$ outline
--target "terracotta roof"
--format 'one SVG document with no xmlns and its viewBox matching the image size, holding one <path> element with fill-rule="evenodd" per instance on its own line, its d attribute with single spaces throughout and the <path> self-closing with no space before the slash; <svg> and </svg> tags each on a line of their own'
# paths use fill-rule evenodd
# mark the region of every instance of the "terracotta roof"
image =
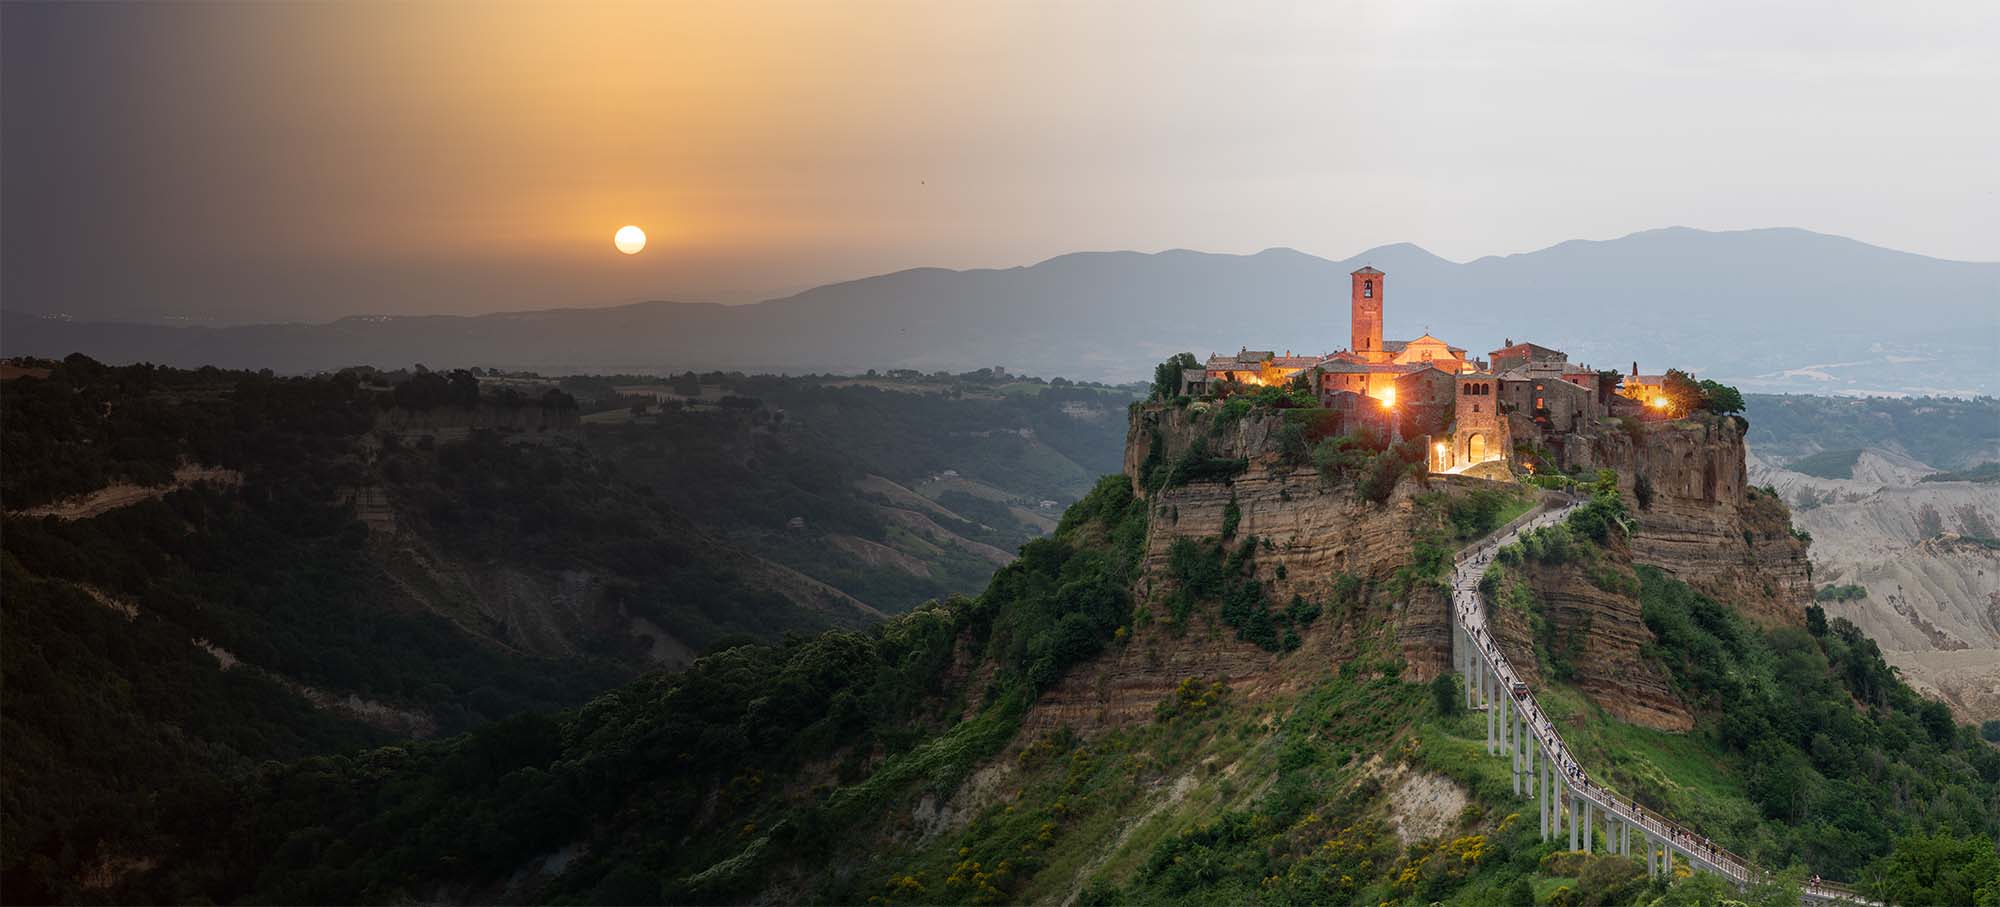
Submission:
<svg viewBox="0 0 2000 907">
<path fill-rule="evenodd" d="M 1385 273 L 1370 266 L 1364 265 L 1363 267 L 1351 272 L 1351 274 L 1358 275 L 1379 275 Z"/>
</svg>

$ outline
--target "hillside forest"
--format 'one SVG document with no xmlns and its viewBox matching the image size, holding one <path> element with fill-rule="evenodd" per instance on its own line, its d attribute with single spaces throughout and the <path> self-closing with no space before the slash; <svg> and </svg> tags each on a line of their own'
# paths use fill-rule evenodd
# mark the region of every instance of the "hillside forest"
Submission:
<svg viewBox="0 0 2000 907">
<path fill-rule="evenodd" d="M 158 902 L 1385 904 L 1796 904 L 1801 880 L 1818 873 L 1895 904 L 2000 904 L 2000 751 L 1903 683 L 1854 625 L 1815 608 L 1775 626 L 1633 559 L 1624 527 L 1650 518 L 1607 474 L 1561 477 L 1593 503 L 1504 553 L 1487 583 L 1532 628 L 1550 708 L 1593 771 L 1652 808 L 1690 819 L 1778 875 L 1741 892 L 1703 873 L 1650 879 L 1638 861 L 1542 843 L 1449 674 L 1421 681 L 1395 636 L 1407 605 L 1439 592 L 1450 551 L 1526 511 L 1536 492 L 1428 482 L 1401 446 L 1365 434 L 1292 438 L 1314 414 L 1255 402 L 1198 415 L 1209 432 L 1268 423 L 1289 450 L 1249 459 L 1166 457 L 1121 475 L 1129 388 L 1017 379 L 994 372 L 779 378 L 721 373 L 552 379 L 511 373 L 350 370 L 316 377 L 102 365 L 74 356 L 0 387 L 5 460 L 0 646 L 6 697 L 1 887 L 9 901 Z M 1275 475 L 1358 523 L 1399 526 L 1410 557 L 1283 601 L 1270 597 L 1272 548 L 1225 514 L 1221 533 L 1150 555 L 1149 531 L 1184 518 L 1163 496 L 1224 496 Z M 1646 729 L 1610 716 L 1578 685 L 1543 577 L 1561 570 L 1640 604 L 1649 658 L 1694 716 L 1684 733 Z M 1141 721 L 1102 725 L 1047 708 L 1077 673 L 1115 663 L 1179 678 Z M 1248 666 L 1236 680 L 1173 667 L 1177 649 L 1225 650 Z"/>
</svg>

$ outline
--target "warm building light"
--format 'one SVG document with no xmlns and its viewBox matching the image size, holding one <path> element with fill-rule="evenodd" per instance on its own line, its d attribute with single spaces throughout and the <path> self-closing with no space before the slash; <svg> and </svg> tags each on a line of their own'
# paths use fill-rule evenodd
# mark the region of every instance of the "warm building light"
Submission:
<svg viewBox="0 0 2000 907">
<path fill-rule="evenodd" d="M 1447 445 L 1443 442 L 1439 442 L 1435 444 L 1435 450 L 1441 459 L 1447 452 Z"/>
<path fill-rule="evenodd" d="M 1663 397 L 1654 397 L 1650 402 L 1651 407 L 1658 409 L 1665 409 L 1668 403 L 1667 399 Z"/>
<path fill-rule="evenodd" d="M 1380 398 L 1382 407 L 1386 409 L 1394 408 L 1396 401 L 1396 392 L 1394 388 L 1385 388 Z"/>
</svg>

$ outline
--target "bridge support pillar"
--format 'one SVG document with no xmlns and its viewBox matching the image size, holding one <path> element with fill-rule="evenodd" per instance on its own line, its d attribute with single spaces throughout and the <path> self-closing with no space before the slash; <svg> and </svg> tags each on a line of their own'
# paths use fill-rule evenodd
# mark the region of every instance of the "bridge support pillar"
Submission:
<svg viewBox="0 0 2000 907">
<path fill-rule="evenodd" d="M 1579 802 L 1582 808 L 1583 818 L 1582 849 L 1586 852 L 1594 852 L 1593 815 L 1596 807 L 1588 800 L 1579 795 Z"/>
<path fill-rule="evenodd" d="M 1535 797 L 1537 803 L 1540 840 L 1546 842 L 1549 838 L 1549 813 L 1548 808 L 1549 798 L 1545 795 Z M 1541 785 L 1542 780 L 1543 768 L 1535 768 L 1537 786 Z"/>
<path fill-rule="evenodd" d="M 1619 828 L 1619 834 L 1620 840 L 1619 851 L 1621 856 L 1630 857 L 1630 834 L 1632 826 L 1628 821 L 1620 821 Z"/>
<path fill-rule="evenodd" d="M 1649 878 L 1658 877 L 1658 861 L 1651 834 L 1642 834 L 1645 853 L 1645 860 Z"/>
<path fill-rule="evenodd" d="M 1508 748 L 1511 762 L 1511 774 L 1514 795 L 1518 797 L 1523 794 L 1523 781 L 1521 755 L 1521 739 L 1518 711 L 1510 694 L 1509 699 L 1509 723 L 1513 736 Z"/>
<path fill-rule="evenodd" d="M 1539 799 L 1543 788 L 1541 766 L 1544 760 L 1540 756 L 1542 745 L 1539 737 L 1531 734 L 1528 752 L 1528 769 L 1530 777 L 1529 786 L 1529 797 Z"/>
<path fill-rule="evenodd" d="M 1466 629 L 1461 623 L 1457 630 L 1456 638 L 1458 645 L 1458 661 L 1459 673 L 1464 683 L 1466 706 L 1468 710 L 1474 705 L 1474 680 L 1471 665 L 1471 651 Z"/>
<path fill-rule="evenodd" d="M 1565 784 L 1565 799 L 1568 803 L 1569 808 L 1568 829 L 1568 851 L 1574 851 L 1579 850 L 1577 813 L 1581 800 L 1572 793 Z"/>
<path fill-rule="evenodd" d="M 1485 702 L 1486 712 L 1486 726 L 1487 732 L 1486 747 L 1489 755 L 1497 754 L 1496 737 L 1496 717 L 1487 684 L 1490 676 L 1482 659 L 1480 670 L 1480 681 L 1482 688 L 1482 698 Z"/>
</svg>

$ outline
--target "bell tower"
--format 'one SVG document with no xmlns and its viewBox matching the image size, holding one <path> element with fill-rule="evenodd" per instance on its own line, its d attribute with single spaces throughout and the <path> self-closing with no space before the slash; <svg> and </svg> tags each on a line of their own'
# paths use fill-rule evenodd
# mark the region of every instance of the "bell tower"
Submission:
<svg viewBox="0 0 2000 907">
<path fill-rule="evenodd" d="M 1384 273 L 1370 266 L 1365 266 L 1351 273 L 1351 351 L 1369 363 L 1387 363 L 1391 357 L 1383 348 L 1383 315 Z"/>
</svg>

